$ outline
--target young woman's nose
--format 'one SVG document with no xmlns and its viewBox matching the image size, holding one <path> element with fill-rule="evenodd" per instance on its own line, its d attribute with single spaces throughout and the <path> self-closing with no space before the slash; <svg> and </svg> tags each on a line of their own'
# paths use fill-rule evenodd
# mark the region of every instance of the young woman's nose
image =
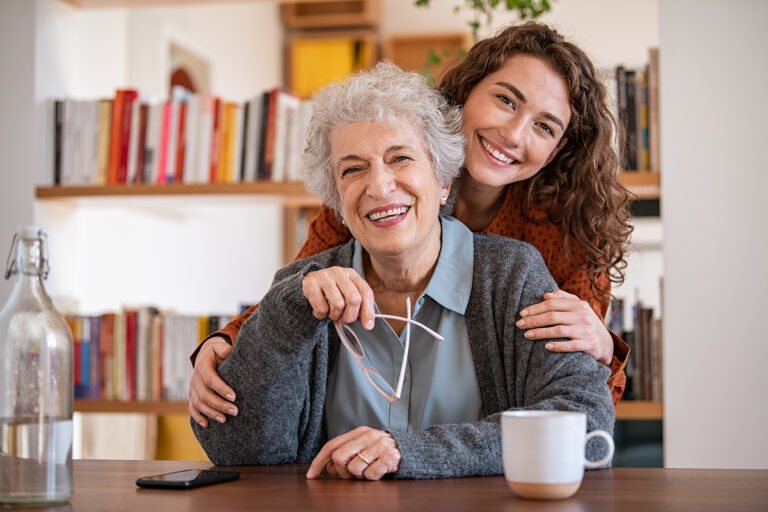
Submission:
<svg viewBox="0 0 768 512">
<path fill-rule="evenodd" d="M 393 171 L 386 165 L 380 161 L 373 163 L 367 177 L 368 179 L 368 194 L 372 197 L 383 197 L 395 190 L 396 185 Z"/>
<path fill-rule="evenodd" d="M 528 122 L 523 115 L 516 115 L 507 121 L 500 130 L 500 134 L 505 144 L 510 147 L 518 147 L 522 142 L 524 140 L 525 132 Z"/>
</svg>

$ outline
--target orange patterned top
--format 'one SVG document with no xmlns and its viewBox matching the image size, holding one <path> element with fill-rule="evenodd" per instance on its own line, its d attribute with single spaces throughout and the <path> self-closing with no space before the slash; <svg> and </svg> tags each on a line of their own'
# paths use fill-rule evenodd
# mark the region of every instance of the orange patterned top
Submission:
<svg viewBox="0 0 768 512">
<path fill-rule="evenodd" d="M 575 267 L 565 255 L 564 238 L 560 227 L 549 221 L 544 210 L 534 207 L 526 218 L 522 207 L 527 189 L 527 180 L 509 185 L 501 207 L 495 218 L 482 232 L 513 238 L 529 243 L 538 249 L 553 277 L 560 288 L 587 301 L 600 318 L 604 318 L 609 304 L 607 300 L 601 300 L 594 296 L 586 271 Z M 324 206 L 310 225 L 308 239 L 299 253 L 297 259 L 312 255 L 351 240 L 351 234 L 330 208 Z M 614 342 L 614 354 L 611 366 L 612 374 L 608 380 L 615 404 L 622 397 L 626 383 L 625 368 L 629 352 L 628 344 L 611 332 Z M 223 328 L 209 336 L 221 336 L 231 341 L 235 340 L 241 326 L 258 305 L 254 305 Z M 580 258 L 579 247 L 575 246 L 571 250 L 575 258 Z M 600 284 L 608 285 L 607 277 L 603 275 Z M 192 356 L 193 365 L 197 351 Z"/>
</svg>

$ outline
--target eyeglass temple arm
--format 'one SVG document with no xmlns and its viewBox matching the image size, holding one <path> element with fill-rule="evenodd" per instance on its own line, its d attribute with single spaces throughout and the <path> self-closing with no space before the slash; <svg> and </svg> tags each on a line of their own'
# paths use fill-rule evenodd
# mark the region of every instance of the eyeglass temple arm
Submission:
<svg viewBox="0 0 768 512">
<path fill-rule="evenodd" d="M 438 340 L 442 342 L 445 338 L 425 325 L 417 321 L 413 320 L 409 318 L 405 318 L 397 316 L 381 314 L 376 314 L 375 317 L 389 319 L 404 321 L 409 325 L 412 324 L 423 329 L 429 334 Z"/>
<path fill-rule="evenodd" d="M 407 319 L 406 328 L 406 337 L 403 357 L 399 376 L 394 397 L 398 399 L 400 398 L 405 375 L 405 371 L 409 350 L 410 333 L 411 317 L 411 306 L 410 299 L 408 296 L 406 299 Z"/>
</svg>

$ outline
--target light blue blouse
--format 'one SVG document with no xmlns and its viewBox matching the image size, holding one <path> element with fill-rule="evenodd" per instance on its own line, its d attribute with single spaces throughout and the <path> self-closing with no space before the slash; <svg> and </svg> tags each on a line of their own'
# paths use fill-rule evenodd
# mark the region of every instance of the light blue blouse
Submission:
<svg viewBox="0 0 768 512">
<path fill-rule="evenodd" d="M 341 344 L 336 362 L 328 378 L 325 411 L 326 428 L 330 439 L 362 425 L 392 431 L 422 430 L 434 425 L 478 421 L 481 417 L 481 397 L 470 348 L 464 315 L 471 291 L 474 254 L 473 236 L 470 230 L 459 221 L 450 217 L 441 217 L 442 247 L 435 270 L 424 292 L 412 307 L 412 318 L 441 334 L 445 339 L 439 342 L 419 327 L 411 325 L 410 350 L 401 397 L 391 404 L 373 388 L 356 361 Z M 367 332 L 358 321 L 350 325 L 360 340 L 366 353 L 362 363 L 367 366 L 374 366 L 392 387 L 396 388 L 404 351 L 405 328 L 399 337 L 385 320 L 377 318 L 373 329 Z M 362 261 L 363 247 L 355 240 L 353 267 L 364 278 Z"/>
</svg>

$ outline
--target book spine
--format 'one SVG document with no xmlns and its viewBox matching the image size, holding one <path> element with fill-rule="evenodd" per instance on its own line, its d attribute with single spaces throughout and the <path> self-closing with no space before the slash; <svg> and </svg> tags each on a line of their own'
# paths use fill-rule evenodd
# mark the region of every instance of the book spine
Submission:
<svg viewBox="0 0 768 512">
<path fill-rule="evenodd" d="M 63 106 L 63 100 L 54 100 L 54 166 L 53 181 L 54 185 L 61 185 L 61 167 L 62 145 Z"/>
</svg>

